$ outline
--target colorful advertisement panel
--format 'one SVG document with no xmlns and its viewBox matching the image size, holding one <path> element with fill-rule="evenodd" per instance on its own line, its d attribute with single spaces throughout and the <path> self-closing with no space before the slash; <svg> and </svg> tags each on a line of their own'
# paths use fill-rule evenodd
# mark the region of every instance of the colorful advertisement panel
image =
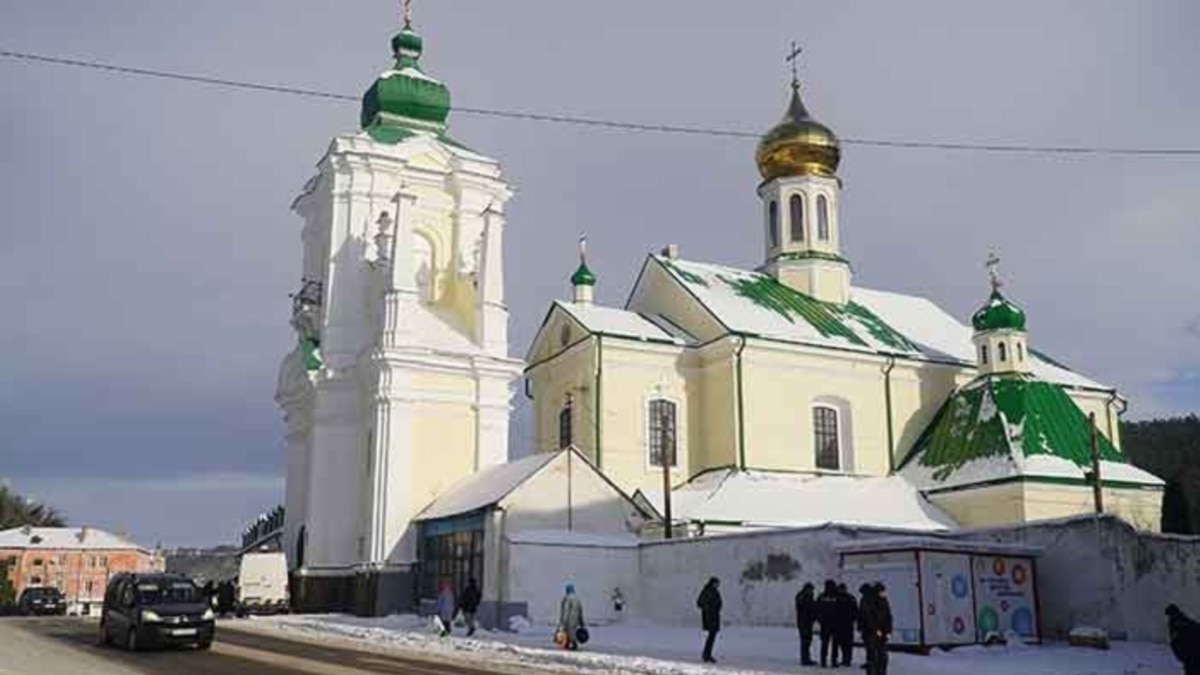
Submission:
<svg viewBox="0 0 1200 675">
<path fill-rule="evenodd" d="M 977 555 L 973 557 L 976 604 L 976 626 L 979 640 L 984 641 L 992 634 L 1003 636 L 1012 632 L 1023 638 L 1036 639 L 1038 634 L 1033 567 L 1031 558 Z"/>
</svg>

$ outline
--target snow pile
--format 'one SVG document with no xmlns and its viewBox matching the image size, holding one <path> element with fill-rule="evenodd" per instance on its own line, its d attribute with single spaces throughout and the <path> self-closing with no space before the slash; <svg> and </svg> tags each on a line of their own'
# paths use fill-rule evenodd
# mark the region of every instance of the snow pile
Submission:
<svg viewBox="0 0 1200 675">
<path fill-rule="evenodd" d="M 1100 628 L 1085 626 L 1079 626 L 1072 629 L 1069 634 L 1068 641 L 1070 645 L 1080 647 L 1090 647 L 1102 650 L 1109 650 L 1110 644 L 1107 632 Z"/>
<path fill-rule="evenodd" d="M 591 627 L 592 640 L 584 652 L 565 652 L 551 647 L 552 626 L 528 625 L 521 634 L 480 631 L 475 638 L 454 637 L 439 639 L 424 620 L 409 615 L 367 619 L 338 615 L 264 617 L 249 623 L 254 628 L 299 633 L 310 637 L 335 636 L 363 642 L 366 646 L 410 653 L 417 652 L 450 663 L 484 663 L 532 671 L 539 666 L 566 673 L 624 673 L 632 675 L 748 675 L 767 673 L 805 673 L 811 675 L 826 672 L 818 668 L 799 669 L 797 636 L 794 628 L 730 626 L 720 632 L 715 652 L 722 665 L 707 666 L 697 663 L 703 637 L 699 629 L 635 623 Z M 1075 649 L 1062 644 L 1019 646 L 1012 644 L 1000 647 L 966 646 L 933 657 L 896 653 L 891 655 L 891 675 L 1076 675 L 1175 674 L 1181 670 L 1166 646 L 1137 643 L 1115 643 L 1109 652 Z M 862 650 L 854 651 L 854 664 L 862 663 Z"/>
</svg>

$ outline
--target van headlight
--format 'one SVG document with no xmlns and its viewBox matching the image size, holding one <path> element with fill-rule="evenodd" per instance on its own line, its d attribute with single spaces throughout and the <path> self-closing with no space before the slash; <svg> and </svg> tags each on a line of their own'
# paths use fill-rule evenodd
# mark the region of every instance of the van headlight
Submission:
<svg viewBox="0 0 1200 675">
<path fill-rule="evenodd" d="M 207 608 L 203 614 L 201 618 L 202 620 L 206 621 L 215 620 L 215 613 L 211 608 Z"/>
<path fill-rule="evenodd" d="M 152 610 L 142 610 L 141 615 L 142 621 L 148 623 L 158 623 L 162 621 L 161 615 Z"/>
</svg>

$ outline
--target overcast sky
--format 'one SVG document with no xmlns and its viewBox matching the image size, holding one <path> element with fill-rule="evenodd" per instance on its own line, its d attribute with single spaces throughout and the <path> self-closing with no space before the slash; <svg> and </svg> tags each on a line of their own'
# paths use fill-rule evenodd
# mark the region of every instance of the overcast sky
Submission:
<svg viewBox="0 0 1200 675">
<path fill-rule="evenodd" d="M 357 105 L 0 60 L 0 284 L 5 308 L 0 336 L 0 478 L 63 508 L 72 521 L 128 531 L 144 543 L 209 544 L 232 540 L 248 519 L 282 500 L 282 418 L 272 399 L 278 362 L 292 344 L 287 293 L 299 282 L 301 222 L 288 208 L 334 134 L 356 131 Z M 1189 1 L 1050 3 L 707 1 L 416 0 L 416 26 L 426 39 L 425 70 L 450 85 L 455 105 L 764 131 L 782 115 L 787 95 L 786 49 L 792 39 L 806 47 L 801 72 L 808 109 L 846 138 L 1182 148 L 1200 148 L 1197 126 L 1200 5 Z M 843 240 L 858 285 L 925 295 L 964 320 L 987 294 L 983 260 L 990 245 L 1000 249 L 1008 294 L 1027 308 L 1033 346 L 1100 380 L 1117 385 L 1131 400 L 1132 418 L 1200 409 L 1199 158 L 1048 157 L 847 146 L 843 151 Z M 508 210 L 507 265 L 513 354 L 521 355 L 552 298 L 565 297 L 578 233 L 587 231 L 600 302 L 621 305 L 647 252 L 678 242 L 684 257 L 750 267 L 762 262 L 753 141 L 596 130 L 457 114 L 450 117 L 452 135 L 499 160 L 519 189 Z M 398 23 L 397 3 L 386 0 L 209 0 L 189 3 L 140 0 L 0 0 L 0 48 L 360 94 L 390 62 L 388 42 Z M 529 426 L 521 420 L 513 452 L 527 452 Z"/>
</svg>

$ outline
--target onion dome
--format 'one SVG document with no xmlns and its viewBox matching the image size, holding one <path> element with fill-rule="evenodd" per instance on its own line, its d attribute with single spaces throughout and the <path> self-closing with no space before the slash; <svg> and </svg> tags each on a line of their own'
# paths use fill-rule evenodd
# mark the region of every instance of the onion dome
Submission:
<svg viewBox="0 0 1200 675">
<path fill-rule="evenodd" d="M 1005 298 L 998 289 L 994 289 L 987 304 L 976 312 L 972 318 L 972 324 L 976 331 L 1005 330 L 1025 331 L 1026 323 L 1026 316 L 1023 310 Z"/>
<path fill-rule="evenodd" d="M 418 62 L 423 49 L 423 39 L 407 25 L 392 40 L 391 44 L 395 62 L 393 68 L 381 74 L 364 96 L 361 112 L 361 127 L 379 140 L 405 136 L 396 129 L 422 129 L 440 132 L 445 129 L 445 122 L 450 111 L 450 94 L 446 85 L 422 72 Z"/>
<path fill-rule="evenodd" d="M 580 265 L 571 277 L 571 283 L 575 286 L 594 286 L 597 281 L 595 276 L 586 265 L 586 262 L 581 261 Z"/>
<path fill-rule="evenodd" d="M 756 159 L 760 173 L 766 182 L 781 177 L 807 175 L 835 176 L 840 160 L 840 147 L 838 139 L 832 130 L 812 117 L 801 100 L 798 82 L 793 81 L 791 102 L 783 119 L 762 137 L 756 151 Z"/>
</svg>

